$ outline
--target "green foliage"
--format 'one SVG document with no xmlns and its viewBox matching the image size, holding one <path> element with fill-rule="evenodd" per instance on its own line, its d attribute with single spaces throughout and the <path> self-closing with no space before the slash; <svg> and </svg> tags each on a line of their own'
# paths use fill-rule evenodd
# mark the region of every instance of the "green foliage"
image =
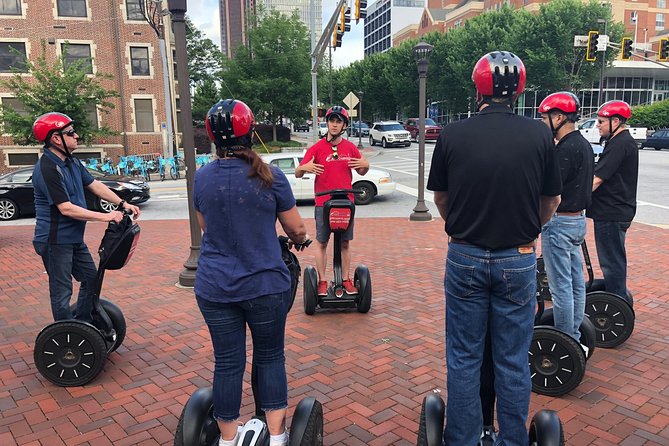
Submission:
<svg viewBox="0 0 669 446">
<path fill-rule="evenodd" d="M 187 51 L 189 74 L 191 86 L 196 86 L 207 80 L 215 80 L 220 77 L 223 69 L 225 57 L 211 39 L 205 37 L 203 33 L 187 18 L 186 21 L 186 31 Z"/>
<path fill-rule="evenodd" d="M 297 120 L 303 119 L 311 101 L 310 86 L 310 42 L 307 28 L 299 19 L 296 13 L 289 17 L 274 11 L 253 17 L 258 22 L 249 33 L 249 47 L 238 47 L 234 60 L 229 60 L 223 78 L 236 98 L 246 102 L 254 112 L 258 121 L 265 120 L 272 124 L 276 123 L 281 116 Z"/>
<path fill-rule="evenodd" d="M 635 126 L 646 127 L 652 129 L 669 128 L 669 100 L 663 100 L 665 101 L 657 102 L 652 104 L 633 107 L 632 116 L 628 121 L 629 126 Z"/>
<path fill-rule="evenodd" d="M 196 86 L 193 98 L 192 112 L 193 120 L 197 122 L 200 122 L 205 120 L 207 113 L 211 108 L 220 98 L 219 91 L 213 78 L 205 78 Z"/>
<path fill-rule="evenodd" d="M 46 43 L 41 41 L 41 53 L 35 61 L 25 59 L 25 64 L 32 75 L 31 79 L 17 73 L 6 79 L 0 81 L 0 85 L 10 91 L 25 107 L 25 114 L 21 114 L 6 106 L 0 106 L 0 120 L 4 123 L 3 132 L 11 134 L 15 143 L 24 145 L 29 144 L 38 144 L 32 134 L 32 127 L 35 117 L 54 110 L 66 114 L 76 121 L 76 129 L 83 143 L 87 144 L 97 137 L 112 135 L 113 131 L 107 127 L 94 128 L 87 116 L 86 107 L 93 103 L 101 113 L 109 113 L 115 106 L 109 99 L 118 96 L 117 91 L 105 89 L 101 84 L 102 79 L 111 79 L 112 75 L 101 73 L 87 75 L 83 69 L 91 60 L 64 65 L 64 54 L 53 62 L 47 61 L 46 50 Z"/>
</svg>

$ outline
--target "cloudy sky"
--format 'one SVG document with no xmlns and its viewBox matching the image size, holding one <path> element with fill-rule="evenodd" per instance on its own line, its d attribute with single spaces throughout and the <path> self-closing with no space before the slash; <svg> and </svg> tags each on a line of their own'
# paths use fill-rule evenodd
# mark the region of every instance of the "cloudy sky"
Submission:
<svg viewBox="0 0 669 446">
<path fill-rule="evenodd" d="M 187 14 L 200 30 L 216 44 L 220 46 L 220 27 L 218 9 L 218 0 L 188 0 L 188 9 Z M 363 58 L 363 21 L 356 25 L 354 19 L 351 20 L 351 32 L 345 34 L 343 39 L 342 46 L 333 52 L 333 65 L 336 67 L 348 66 L 351 62 Z M 329 21 L 338 2 L 337 0 L 322 0 L 323 20 L 323 26 Z M 369 5 L 373 1 L 368 1 Z"/>
</svg>

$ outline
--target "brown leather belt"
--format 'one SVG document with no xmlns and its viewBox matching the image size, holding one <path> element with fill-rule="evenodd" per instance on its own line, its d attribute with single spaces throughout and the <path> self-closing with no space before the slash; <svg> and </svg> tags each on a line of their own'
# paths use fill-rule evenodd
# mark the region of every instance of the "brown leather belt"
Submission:
<svg viewBox="0 0 669 446">
<path fill-rule="evenodd" d="M 536 247 L 536 240 L 533 240 L 533 241 L 520 245 L 513 247 L 508 248 L 510 249 L 532 249 Z M 478 246 L 465 240 L 452 237 L 449 237 L 449 242 L 452 243 L 465 245 Z"/>
<path fill-rule="evenodd" d="M 583 210 L 576 212 L 557 212 L 554 214 L 561 216 L 579 216 L 583 215 Z"/>
</svg>

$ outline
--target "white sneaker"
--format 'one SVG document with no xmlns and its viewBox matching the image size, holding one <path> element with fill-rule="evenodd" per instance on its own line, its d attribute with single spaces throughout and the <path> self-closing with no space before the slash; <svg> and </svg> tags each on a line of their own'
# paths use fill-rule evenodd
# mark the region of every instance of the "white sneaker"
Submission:
<svg viewBox="0 0 669 446">
<path fill-rule="evenodd" d="M 274 436 L 270 436 L 270 441 L 269 446 L 287 446 L 289 442 L 289 434 L 287 430 L 283 433 L 285 434 Z M 276 439 L 271 437 L 280 437 Z"/>
<path fill-rule="evenodd" d="M 580 344 L 580 345 L 583 350 L 585 354 L 585 357 L 588 358 L 589 349 L 586 345 Z"/>
</svg>

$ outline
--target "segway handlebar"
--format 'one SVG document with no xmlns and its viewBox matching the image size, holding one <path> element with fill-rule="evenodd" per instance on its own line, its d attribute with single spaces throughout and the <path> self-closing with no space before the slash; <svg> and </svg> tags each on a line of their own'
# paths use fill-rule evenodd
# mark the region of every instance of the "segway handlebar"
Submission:
<svg viewBox="0 0 669 446">
<path fill-rule="evenodd" d="M 289 237 L 280 235 L 282 236 L 278 236 L 279 242 L 283 245 L 284 245 L 289 249 L 294 246 L 297 251 L 301 251 L 307 247 L 312 243 L 312 240 L 307 238 L 304 242 L 300 243 L 297 243 L 291 240 Z"/>
<path fill-rule="evenodd" d="M 331 195 L 333 199 L 336 196 L 343 196 L 351 193 L 360 195 L 365 193 L 361 190 L 357 189 L 334 189 L 332 190 L 324 191 L 316 193 L 315 196 L 318 196 Z"/>
</svg>

